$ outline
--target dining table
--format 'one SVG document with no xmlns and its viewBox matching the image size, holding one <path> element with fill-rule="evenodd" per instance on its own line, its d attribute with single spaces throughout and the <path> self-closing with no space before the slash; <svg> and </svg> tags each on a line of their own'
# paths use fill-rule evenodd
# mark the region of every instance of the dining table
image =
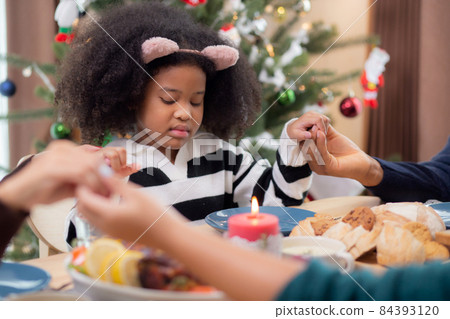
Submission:
<svg viewBox="0 0 450 319">
<path fill-rule="evenodd" d="M 52 291 L 69 292 L 74 290 L 73 281 L 67 270 L 67 262 L 70 257 L 70 253 L 60 253 L 55 255 L 28 260 L 22 263 L 40 268 L 48 272 L 51 277 L 51 281 L 46 289 Z M 380 198 L 372 196 L 349 196 L 347 197 L 329 198 L 305 203 L 296 207 L 316 212 L 314 213 L 326 214 L 334 216 L 342 216 L 356 207 L 361 206 L 374 206 L 380 204 Z M 383 273 L 387 268 L 377 263 L 375 253 L 369 253 L 358 259 L 355 263 L 355 269 L 366 269 L 378 273 Z M 204 220 L 191 222 L 192 226 L 197 228 L 198 230 L 221 236 L 221 232 L 207 224 Z"/>
<path fill-rule="evenodd" d="M 72 291 L 73 287 L 72 279 L 67 270 L 66 265 L 66 260 L 70 257 L 70 253 L 62 253 L 42 258 L 30 259 L 21 263 L 37 267 L 46 271 L 51 275 L 51 280 L 46 290 L 59 291 L 63 292 L 68 291 Z M 369 254 L 355 262 L 355 269 L 365 269 L 380 273 L 386 270 L 385 267 L 376 263 L 376 254 Z"/>
<path fill-rule="evenodd" d="M 71 291 L 73 288 L 73 284 L 72 279 L 67 270 L 66 264 L 69 257 L 70 259 L 70 253 L 62 253 L 42 258 L 33 259 L 22 262 L 22 263 L 40 268 L 48 272 L 51 276 L 51 280 L 47 289 L 54 291 Z M 366 269 L 378 273 L 384 272 L 387 268 L 381 265 L 377 264 L 375 252 L 370 254 L 367 254 L 359 259 L 355 263 L 355 269 Z M 214 230 L 208 226 L 198 226 L 208 232 L 214 232 Z"/>
</svg>

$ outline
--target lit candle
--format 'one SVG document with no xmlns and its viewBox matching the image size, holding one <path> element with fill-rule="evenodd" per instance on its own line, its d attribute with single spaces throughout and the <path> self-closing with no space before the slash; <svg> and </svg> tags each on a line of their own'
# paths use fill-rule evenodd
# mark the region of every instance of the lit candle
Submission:
<svg viewBox="0 0 450 319">
<path fill-rule="evenodd" d="M 256 241 L 261 239 L 265 240 L 270 236 L 277 236 L 279 233 L 279 221 L 278 217 L 270 214 L 260 213 L 257 199 L 253 196 L 251 207 L 251 213 L 238 214 L 231 216 L 228 220 L 228 237 L 231 238 L 235 236 L 251 241 Z"/>
</svg>

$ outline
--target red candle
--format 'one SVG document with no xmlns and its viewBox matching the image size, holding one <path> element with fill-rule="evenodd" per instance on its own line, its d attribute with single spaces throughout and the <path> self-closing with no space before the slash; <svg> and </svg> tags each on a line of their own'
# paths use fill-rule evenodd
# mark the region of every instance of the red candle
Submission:
<svg viewBox="0 0 450 319">
<path fill-rule="evenodd" d="M 228 235 L 230 238 L 237 236 L 253 242 L 271 235 L 279 235 L 279 221 L 278 217 L 270 214 L 260 213 L 256 197 L 252 197 L 252 202 L 251 213 L 238 214 L 231 216 L 228 220 Z"/>
</svg>

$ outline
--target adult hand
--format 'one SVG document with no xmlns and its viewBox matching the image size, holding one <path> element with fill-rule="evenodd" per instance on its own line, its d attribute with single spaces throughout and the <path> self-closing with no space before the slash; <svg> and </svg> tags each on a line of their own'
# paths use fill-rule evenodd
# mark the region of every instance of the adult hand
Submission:
<svg viewBox="0 0 450 319">
<path fill-rule="evenodd" d="M 291 139 L 295 139 L 301 142 L 307 139 L 315 138 L 316 133 L 319 129 L 326 134 L 328 129 L 329 123 L 330 122 L 329 118 L 322 114 L 310 111 L 304 114 L 296 120 L 288 125 L 287 130 L 287 134 Z"/>
<path fill-rule="evenodd" d="M 337 131 L 330 125 L 326 134 L 322 131 L 317 131 L 315 142 L 321 158 L 324 162 L 319 162 L 317 156 L 311 156 L 311 160 L 308 163 L 311 169 L 319 175 L 326 175 L 356 179 L 366 186 L 373 186 L 378 185 L 381 181 L 383 176 L 383 172 L 379 163 L 374 159 L 361 150 L 358 146 L 345 136 Z"/>
<path fill-rule="evenodd" d="M 277 258 L 269 254 L 245 249 L 232 244 L 220 237 L 197 229 L 184 222 L 187 221 L 173 209 L 164 208 L 146 194 L 127 183 L 109 176 L 103 179 L 111 194 L 120 195 L 121 199 L 119 203 L 111 198 L 107 198 L 97 194 L 85 186 L 77 188 L 78 209 L 89 222 L 105 233 L 132 242 L 137 241 L 143 244 L 160 248 L 186 266 L 188 270 L 203 282 L 214 286 L 223 291 L 230 297 L 237 300 L 269 300 L 275 298 L 278 294 L 296 274 L 304 268 L 305 264 L 301 262 Z M 185 242 L 185 238 L 189 238 L 189 242 Z M 276 269 L 276 276 L 272 275 Z"/>
<path fill-rule="evenodd" d="M 16 174 L 4 182 L 0 184 L 0 200 L 12 208 L 28 210 L 35 204 L 48 204 L 65 198 L 74 196 L 76 186 L 80 184 L 86 185 L 100 193 L 106 195 L 107 193 L 100 179 L 98 168 L 102 163 L 98 156 L 94 153 L 85 150 L 68 141 L 54 141 L 48 147 L 46 151 L 34 157 L 29 164 Z"/>
<path fill-rule="evenodd" d="M 89 222 L 104 233 L 133 242 L 136 240 L 146 244 L 155 244 L 158 240 L 162 240 L 162 236 L 158 236 L 157 233 L 167 236 L 169 230 L 175 229 L 177 221 L 187 221 L 173 209 L 169 208 L 165 208 L 147 194 L 139 190 L 137 186 L 131 183 L 127 183 L 112 176 L 112 171 L 102 170 L 104 174 L 103 182 L 108 191 L 111 195 L 106 197 L 92 189 L 85 186 L 80 186 L 76 192 L 77 202 L 78 209 Z M 117 201 L 117 196 L 112 195 L 120 196 L 120 201 Z M 152 234 L 151 238 L 148 233 Z"/>
</svg>

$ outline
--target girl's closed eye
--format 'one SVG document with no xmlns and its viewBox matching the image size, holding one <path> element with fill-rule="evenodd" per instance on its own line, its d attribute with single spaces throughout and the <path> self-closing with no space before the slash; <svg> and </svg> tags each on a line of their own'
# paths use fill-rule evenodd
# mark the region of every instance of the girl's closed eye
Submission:
<svg viewBox="0 0 450 319">
<path fill-rule="evenodd" d="M 192 101 L 190 102 L 192 106 L 201 106 L 203 104 L 203 100 L 202 100 L 198 102 L 196 101 Z"/>
<path fill-rule="evenodd" d="M 166 104 L 170 105 L 175 103 L 177 101 L 173 99 L 160 97 L 161 101 L 165 104 Z"/>
</svg>

